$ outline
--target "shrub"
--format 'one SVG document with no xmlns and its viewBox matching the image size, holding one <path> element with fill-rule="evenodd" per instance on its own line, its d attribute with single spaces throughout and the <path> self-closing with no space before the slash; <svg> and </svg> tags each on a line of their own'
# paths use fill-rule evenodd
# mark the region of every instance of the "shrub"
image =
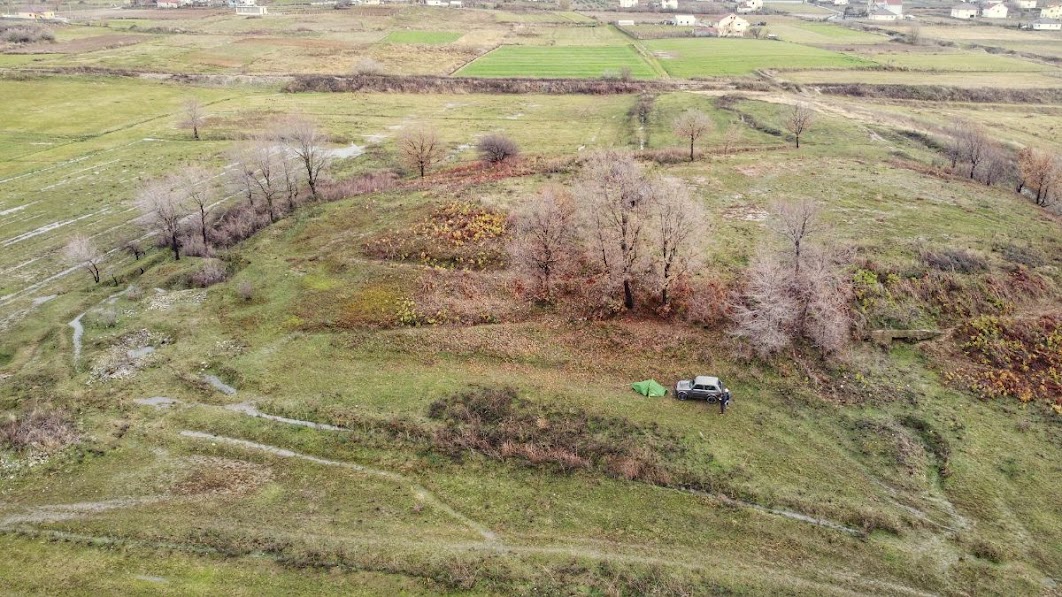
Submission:
<svg viewBox="0 0 1062 597">
<path fill-rule="evenodd" d="M 367 57 L 362 57 L 356 64 L 354 70 L 354 74 L 359 75 L 381 75 L 385 74 L 385 68 L 383 64 L 373 58 Z"/>
<path fill-rule="evenodd" d="M 254 285 L 249 281 L 243 280 L 238 285 L 236 291 L 239 298 L 245 301 L 249 301 L 253 299 L 254 295 Z"/>
<path fill-rule="evenodd" d="M 16 418 L 0 424 L 0 446 L 19 452 L 26 451 L 53 452 L 78 441 L 79 435 L 72 419 L 64 412 L 48 408 L 37 408 Z"/>
<path fill-rule="evenodd" d="M 554 410 L 519 398 L 513 388 L 476 388 L 429 404 L 428 417 L 444 424 L 434 432 L 433 443 L 436 449 L 458 458 L 467 452 L 474 452 L 499 460 L 521 460 L 533 466 L 551 466 L 561 470 L 596 469 L 615 477 L 662 485 L 672 484 L 677 475 L 668 468 L 686 450 L 679 438 L 657 429 L 640 427 L 625 419 L 592 415 L 575 407 Z"/>
<path fill-rule="evenodd" d="M 988 270 L 988 264 L 984 257 L 974 252 L 964 249 L 942 248 L 944 249 L 925 250 L 921 251 L 921 259 L 928 266 L 937 270 L 967 274 L 980 273 Z"/>
<path fill-rule="evenodd" d="M 38 27 L 30 27 L 22 26 L 6 27 L 0 24 L 0 41 L 18 44 L 22 44 L 35 43 L 43 41 L 54 42 L 55 38 L 54 33 L 49 30 Z"/>
<path fill-rule="evenodd" d="M 214 259 L 210 259 L 205 261 L 199 270 L 191 276 L 191 281 L 195 287 L 205 288 L 224 281 L 228 276 L 226 269 L 220 261 Z"/>
<path fill-rule="evenodd" d="M 518 145 L 508 137 L 504 135 L 495 133 L 486 136 L 479 140 L 476 146 L 481 159 L 486 163 L 492 165 L 502 164 L 518 156 L 520 151 Z"/>
</svg>

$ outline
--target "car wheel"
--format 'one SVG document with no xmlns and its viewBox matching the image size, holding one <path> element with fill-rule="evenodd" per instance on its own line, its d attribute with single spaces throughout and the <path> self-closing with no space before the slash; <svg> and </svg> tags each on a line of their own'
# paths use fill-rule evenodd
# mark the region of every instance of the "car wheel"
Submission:
<svg viewBox="0 0 1062 597">
<path fill-rule="evenodd" d="M 685 400 L 687 399 L 687 395 L 685 392 L 681 392 L 677 394 L 678 399 L 681 400 Z"/>
</svg>

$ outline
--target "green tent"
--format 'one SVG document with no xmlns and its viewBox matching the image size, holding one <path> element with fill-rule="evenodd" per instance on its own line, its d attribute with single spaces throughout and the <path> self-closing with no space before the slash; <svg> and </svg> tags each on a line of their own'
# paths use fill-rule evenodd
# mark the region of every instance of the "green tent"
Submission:
<svg viewBox="0 0 1062 597">
<path fill-rule="evenodd" d="M 667 391 L 663 386 L 654 380 L 652 379 L 634 383 L 631 384 L 632 389 L 642 395 L 649 397 L 657 397 L 664 396 Z"/>
</svg>

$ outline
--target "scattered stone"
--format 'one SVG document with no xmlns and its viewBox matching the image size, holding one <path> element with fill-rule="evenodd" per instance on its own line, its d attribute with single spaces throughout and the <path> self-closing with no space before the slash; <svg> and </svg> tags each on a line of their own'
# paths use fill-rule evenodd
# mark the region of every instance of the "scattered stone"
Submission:
<svg viewBox="0 0 1062 597">
<path fill-rule="evenodd" d="M 180 401 L 170 398 L 158 396 L 156 397 L 134 399 L 134 403 L 147 406 L 152 406 L 158 408 L 169 408 L 180 403 Z"/>
<path fill-rule="evenodd" d="M 219 378 L 215 375 L 211 374 L 204 374 L 202 377 L 203 380 L 219 391 L 227 395 L 234 395 L 238 392 L 235 388 L 226 384 Z"/>
</svg>

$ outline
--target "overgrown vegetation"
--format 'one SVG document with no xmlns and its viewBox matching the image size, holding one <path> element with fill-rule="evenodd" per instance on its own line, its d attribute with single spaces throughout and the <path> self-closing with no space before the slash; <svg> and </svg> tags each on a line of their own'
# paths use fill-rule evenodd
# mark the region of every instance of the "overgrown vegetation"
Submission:
<svg viewBox="0 0 1062 597">
<path fill-rule="evenodd" d="M 679 439 L 656 427 L 639 427 L 624 419 L 595 415 L 574 407 L 562 410 L 546 408 L 520 398 L 513 388 L 477 388 L 431 403 L 428 413 L 429 418 L 446 424 L 436 430 L 433 439 L 435 448 L 456 457 L 472 452 L 500 460 L 516 459 L 532 465 L 549 466 L 562 470 L 597 470 L 615 477 L 668 486 L 680 479 L 673 471 L 673 462 L 684 455 L 685 449 Z"/>
<path fill-rule="evenodd" d="M 471 201 L 454 201 L 433 208 L 424 218 L 405 229 L 386 232 L 366 242 L 364 248 L 370 256 L 380 259 L 411 261 L 432 266 L 467 269 L 482 269 L 503 267 L 507 260 L 504 239 L 507 229 L 507 216 L 503 213 Z"/>
</svg>

